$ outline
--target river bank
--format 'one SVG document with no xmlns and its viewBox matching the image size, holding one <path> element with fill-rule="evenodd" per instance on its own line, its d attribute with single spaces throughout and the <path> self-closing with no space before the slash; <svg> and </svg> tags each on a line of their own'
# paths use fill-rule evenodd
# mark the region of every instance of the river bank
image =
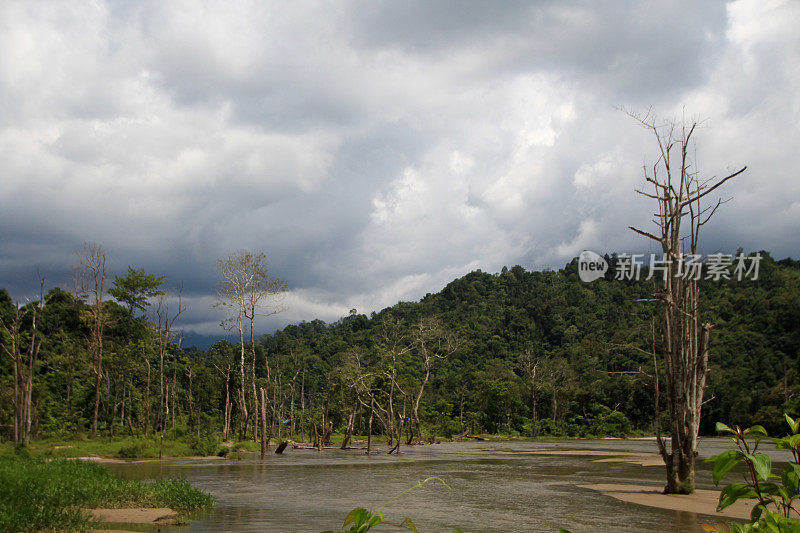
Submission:
<svg viewBox="0 0 800 533">
<path fill-rule="evenodd" d="M 238 440 L 222 441 L 218 435 L 199 437 L 185 436 L 160 440 L 157 436 L 141 437 L 98 437 L 92 440 L 82 436 L 71 439 L 48 438 L 31 441 L 21 452 L 22 456 L 29 457 L 92 459 L 96 461 L 127 460 L 163 458 L 199 458 L 224 457 L 231 453 L 260 452 L 260 443 L 252 440 Z M 452 438 L 436 438 L 431 442 L 420 443 L 426 445 L 450 442 L 527 442 L 560 441 L 567 442 L 588 440 L 584 438 L 562 437 L 541 437 L 537 438 L 480 433 L 456 436 Z M 19 452 L 11 442 L 0 442 L 0 457 L 15 457 Z M 350 440 L 350 447 L 356 449 L 366 447 L 368 440 L 366 435 L 353 435 Z M 372 436 L 371 442 L 373 450 L 382 452 L 387 442 L 385 436 Z M 628 437 L 603 437 L 601 441 L 649 440 L 655 437 L 635 435 Z M 313 447 L 300 436 L 294 435 L 281 438 L 293 445 Z M 344 435 L 333 433 L 328 448 L 338 448 L 344 439 Z M 272 439 L 270 449 L 274 451 L 279 439 Z M 403 442 L 400 449 L 410 446 Z"/>
<path fill-rule="evenodd" d="M 104 466 L 93 462 L 70 459 L 45 460 L 41 458 L 3 457 L 0 461 L 0 531 L 41 531 L 45 530 L 84 531 L 103 522 L 141 523 L 148 524 L 184 523 L 189 513 L 214 506 L 214 497 L 193 487 L 184 479 L 159 479 L 152 481 L 127 480 L 113 474 Z"/>
</svg>

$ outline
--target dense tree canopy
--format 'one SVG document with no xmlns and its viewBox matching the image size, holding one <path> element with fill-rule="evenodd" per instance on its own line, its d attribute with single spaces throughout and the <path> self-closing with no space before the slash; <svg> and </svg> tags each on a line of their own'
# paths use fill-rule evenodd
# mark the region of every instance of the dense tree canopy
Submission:
<svg viewBox="0 0 800 533">
<path fill-rule="evenodd" d="M 386 433 L 395 443 L 480 431 L 526 435 L 617 435 L 653 431 L 653 331 L 655 306 L 645 301 L 653 294 L 651 282 L 605 278 L 588 284 L 580 281 L 575 260 L 558 271 L 528 271 L 518 265 L 496 274 L 474 271 L 416 302 L 402 302 L 369 316 L 353 313 L 331 324 L 316 320 L 292 325 L 262 337 L 244 351 L 258 387 L 269 391 L 269 412 L 275 412 L 271 433 L 291 431 L 310 440 L 325 438 L 326 430 L 366 434 L 371 414 L 374 433 Z M 784 411 L 800 415 L 800 262 L 787 259 L 776 261 L 764 251 L 758 280 L 702 280 L 706 316 L 716 327 L 712 340 L 707 399 L 701 431 L 710 434 L 716 421 L 777 427 Z M 167 435 L 200 435 L 238 427 L 242 437 L 253 438 L 254 426 L 240 423 L 241 347 L 221 340 L 206 350 L 168 345 L 163 362 L 164 392 L 159 394 L 159 339 L 156 323 L 134 314 L 136 307 L 107 302 L 98 432 L 146 435 L 156 431 L 159 401 L 163 403 Z M 39 302 L 26 304 L 38 308 L 37 329 L 43 341 L 34 368 L 32 394 L 32 437 L 81 434 L 91 428 L 95 390 L 91 303 L 55 287 Z M 15 410 L 14 377 L 12 360 L 3 353 L 0 362 L 0 435 L 13 439 Z M 5 290 L 0 290 L 0 342 L 8 347 L 16 306 Z M 441 336 L 423 346 L 420 328 L 434 320 Z M 20 321 L 23 347 L 31 333 L 30 312 Z M 432 342 L 438 343 L 437 358 L 426 361 Z"/>
</svg>

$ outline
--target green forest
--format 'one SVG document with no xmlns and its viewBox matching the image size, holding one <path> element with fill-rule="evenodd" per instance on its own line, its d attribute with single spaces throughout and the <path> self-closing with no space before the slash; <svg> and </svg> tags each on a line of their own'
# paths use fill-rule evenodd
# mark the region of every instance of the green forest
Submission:
<svg viewBox="0 0 800 533">
<path fill-rule="evenodd" d="M 615 280 L 612 267 L 602 279 L 587 284 L 578 278 L 577 259 L 558 270 L 529 271 L 518 265 L 497 273 L 471 272 L 417 302 L 402 302 L 367 316 L 354 311 L 332 324 L 317 320 L 291 325 L 271 334 L 250 336 L 246 322 L 241 344 L 220 339 L 207 350 L 179 346 L 174 324 L 182 309 L 176 295 L 169 299 L 161 290 L 165 279 L 132 268 L 116 278 L 108 291 L 117 301 L 90 290 L 82 294 L 43 286 L 41 299 L 17 305 L 5 290 L 0 290 L 0 438 L 21 443 L 43 438 L 154 437 L 201 442 L 205 439 L 257 440 L 262 426 L 270 439 L 287 439 L 324 446 L 334 433 L 346 443 L 353 434 L 383 436 L 390 446 L 481 433 L 525 437 L 579 437 L 653 434 L 654 428 L 654 382 L 663 369 L 654 367 L 653 350 L 659 352 L 658 315 L 651 281 Z M 789 259 L 775 260 L 763 251 L 758 279 L 700 281 L 703 320 L 714 324 L 708 385 L 700 433 L 713 434 L 716 421 L 742 425 L 761 424 L 769 430 L 783 424 L 783 413 L 800 414 L 800 367 L 800 262 Z"/>
</svg>

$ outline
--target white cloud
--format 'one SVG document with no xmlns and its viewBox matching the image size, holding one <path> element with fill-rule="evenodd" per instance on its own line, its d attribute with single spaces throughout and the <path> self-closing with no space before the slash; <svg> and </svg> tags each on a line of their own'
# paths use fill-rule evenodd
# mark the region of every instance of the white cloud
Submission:
<svg viewBox="0 0 800 533">
<path fill-rule="evenodd" d="M 35 289 L 35 264 L 43 264 L 54 284 L 64 278 L 71 251 L 84 241 L 105 243 L 115 272 L 129 264 L 185 282 L 193 311 L 184 322 L 212 334 L 219 318 L 211 308 L 216 257 L 241 247 L 266 251 L 272 272 L 290 282 L 289 310 L 262 327 L 318 317 L 333 321 L 354 307 L 365 313 L 401 299 L 415 299 L 476 267 L 490 271 L 518 263 L 530 268 L 557 267 L 586 247 L 599 252 L 647 248 L 626 226 L 647 224 L 653 207 L 632 192 L 641 182 L 641 166 L 656 157 L 653 139 L 616 108 L 625 105 L 644 112 L 651 103 L 663 117 L 680 117 L 683 110 L 710 118 L 697 137 L 700 170 L 721 173 L 748 163 L 749 172 L 724 189 L 735 198 L 708 228 L 705 241 L 711 248 L 767 248 L 782 256 L 799 254 L 796 242 L 800 123 L 800 10 L 797 3 L 744 0 L 728 3 L 664 3 L 589 5 L 509 3 L 504 10 L 491 5 L 414 2 L 394 4 L 297 2 L 287 5 L 260 2 L 2 3 L 0 15 L 0 282 L 18 296 Z"/>
</svg>

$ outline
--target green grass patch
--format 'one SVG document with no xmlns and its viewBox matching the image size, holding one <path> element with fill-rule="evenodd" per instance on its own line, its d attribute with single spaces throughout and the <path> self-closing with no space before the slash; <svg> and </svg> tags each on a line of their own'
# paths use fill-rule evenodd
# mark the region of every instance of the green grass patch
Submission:
<svg viewBox="0 0 800 533">
<path fill-rule="evenodd" d="M 90 521 L 83 508 L 166 507 L 185 513 L 213 506 L 214 500 L 212 496 L 194 488 L 182 479 L 167 479 L 151 481 L 129 481 L 116 476 L 103 466 L 89 461 L 58 459 L 47 461 L 40 458 L 30 459 L 0 457 L 0 531 L 83 530 L 88 528 Z"/>
<path fill-rule="evenodd" d="M 245 441 L 238 441 L 231 447 L 231 451 L 236 452 L 242 451 L 245 452 L 260 452 L 261 446 L 260 442 L 254 442 L 250 440 Z M 274 441 L 272 441 L 270 445 L 274 447 Z"/>
<path fill-rule="evenodd" d="M 165 439 L 162 446 L 157 437 L 117 437 L 113 439 L 106 437 L 99 437 L 91 440 L 75 439 L 71 440 L 55 439 L 44 439 L 31 442 L 25 449 L 24 453 L 32 457 L 75 458 L 95 456 L 113 458 L 157 458 L 161 449 L 163 457 L 174 457 L 198 455 L 194 447 L 194 439 L 189 437 L 180 439 L 170 440 Z M 0 448 L 0 457 L 18 456 L 12 443 L 1 443 Z"/>
</svg>

